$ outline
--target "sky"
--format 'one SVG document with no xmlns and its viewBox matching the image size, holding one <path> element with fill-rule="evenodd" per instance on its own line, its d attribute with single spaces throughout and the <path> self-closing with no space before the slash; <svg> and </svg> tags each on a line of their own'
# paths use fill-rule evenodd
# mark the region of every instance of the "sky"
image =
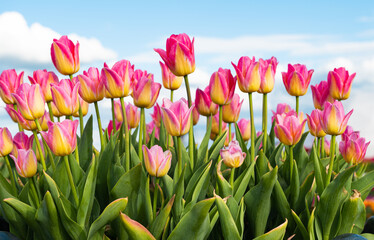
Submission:
<svg viewBox="0 0 374 240">
<path fill-rule="evenodd" d="M 130 1 L 76 1 L 66 0 L 62 2 L 47 3 L 40 1 L 19 1 L 2 1 L 0 9 L 0 71 L 16 68 L 17 72 L 25 71 L 24 82 L 36 69 L 45 69 L 57 72 L 50 59 L 50 47 L 53 39 L 67 34 L 74 42 L 79 41 L 81 66 L 79 74 L 91 67 L 102 68 L 104 61 L 111 66 L 118 60 L 127 59 L 138 68 L 155 74 L 155 81 L 161 82 L 160 57 L 153 49 L 158 48 L 165 49 L 166 40 L 171 34 L 186 33 L 195 40 L 196 71 L 189 76 L 193 97 L 197 88 L 203 89 L 208 85 L 211 74 L 221 67 L 230 69 L 235 74 L 231 62 L 237 63 L 241 56 L 246 56 L 267 59 L 274 56 L 280 61 L 277 69 L 275 89 L 268 96 L 269 109 L 275 109 L 278 103 L 287 103 L 295 108 L 295 99 L 288 95 L 282 81 L 281 72 L 287 71 L 287 64 L 305 64 L 308 69 L 314 69 L 311 86 L 327 79 L 327 74 L 335 68 L 344 67 L 351 73 L 356 72 L 350 98 L 343 103 L 346 112 L 355 109 L 348 123 L 370 142 L 374 140 L 374 1 L 367 1 L 237 1 L 233 2 L 223 1 Z M 254 103 L 256 130 L 261 128 L 262 95 L 254 93 Z M 300 110 L 309 114 L 313 108 L 311 89 L 300 100 Z M 110 117 L 110 101 L 99 102 L 104 127 L 108 124 Z M 242 94 L 238 88 L 236 92 L 244 99 L 240 118 L 249 118 L 247 94 Z M 12 123 L 4 110 L 0 110 L 1 125 L 7 125 L 14 132 L 18 127 Z M 206 121 L 201 116 L 197 134 L 198 138 L 202 136 Z M 183 85 L 175 94 L 174 99 L 186 97 Z M 158 102 L 169 96 L 169 92 L 162 88 Z M 367 155 L 374 158 L 374 143 L 369 146 Z M 89 114 L 94 114 L 94 109 L 91 105 Z M 58 74 L 60 79 L 66 78 Z M 147 110 L 147 115 L 153 111 Z M 126 101 L 132 101 L 130 97 Z"/>
</svg>

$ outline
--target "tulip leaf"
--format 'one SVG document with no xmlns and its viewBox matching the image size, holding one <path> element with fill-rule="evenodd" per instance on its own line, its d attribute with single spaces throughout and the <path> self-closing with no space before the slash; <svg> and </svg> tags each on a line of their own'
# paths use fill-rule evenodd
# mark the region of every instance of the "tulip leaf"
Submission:
<svg viewBox="0 0 374 240">
<path fill-rule="evenodd" d="M 280 160 L 281 156 L 284 146 L 284 144 L 280 143 L 279 143 L 277 147 L 275 149 L 270 156 L 268 160 L 269 160 L 270 163 L 273 168 L 278 165 L 279 167 L 281 164 Z"/>
<path fill-rule="evenodd" d="M 261 135 L 256 138 L 255 143 L 255 156 L 257 155 L 259 150 L 260 150 L 260 146 L 262 145 L 263 135 L 262 133 Z"/>
<path fill-rule="evenodd" d="M 220 151 L 223 147 L 226 139 L 227 133 L 227 131 L 222 134 L 222 135 L 217 137 L 215 141 L 213 143 L 209 150 L 209 160 L 214 160 L 213 165 L 215 165 L 218 157 L 220 153 Z"/>
<path fill-rule="evenodd" d="M 286 221 L 284 223 L 268 232 L 260 236 L 255 238 L 254 240 L 282 240 L 284 237 L 286 231 L 287 223 L 288 225 L 288 221 L 286 218 Z"/>
<path fill-rule="evenodd" d="M 267 151 L 273 152 L 273 151 L 275 147 L 275 130 L 274 132 L 275 124 L 276 124 L 275 119 L 272 122 L 272 124 L 270 130 L 270 134 L 268 136 L 268 147 Z"/>
<path fill-rule="evenodd" d="M 315 223 L 315 208 L 314 208 L 308 221 L 308 225 L 309 239 L 311 240 L 315 240 L 314 221 Z"/>
<path fill-rule="evenodd" d="M 289 219 L 289 227 L 295 226 L 294 225 L 295 223 L 293 219 L 292 212 L 290 205 L 282 188 L 278 180 L 275 182 L 274 189 L 272 195 L 273 203 L 279 215 L 284 219 L 284 218 Z"/>
<path fill-rule="evenodd" d="M 140 180 L 142 169 L 141 163 L 137 165 L 137 166 L 131 169 L 123 175 L 121 177 L 113 188 L 110 194 L 113 199 L 123 198 L 131 196 L 131 194 L 135 193 L 135 195 L 138 191 L 140 186 Z"/>
<path fill-rule="evenodd" d="M 237 228 L 234 220 L 231 214 L 229 209 L 224 201 L 220 196 L 216 195 L 215 196 L 215 202 L 218 209 L 222 231 L 224 239 L 236 239 L 240 240 L 241 238 L 239 232 Z"/>
<path fill-rule="evenodd" d="M 225 197 L 229 196 L 233 194 L 232 188 L 231 186 L 224 177 L 221 171 L 221 167 L 223 162 L 224 161 L 220 160 L 217 165 L 217 176 L 216 180 L 217 182 L 218 192 L 220 196 Z"/>
<path fill-rule="evenodd" d="M 175 198 L 175 194 L 169 201 L 166 205 L 160 212 L 150 226 L 150 231 L 156 239 L 160 239 L 164 230 L 167 225 L 168 221 L 171 218 L 169 217 Z"/>
<path fill-rule="evenodd" d="M 134 220 L 133 220 L 125 214 L 123 213 L 121 213 L 121 218 L 122 226 L 124 226 L 124 227 L 130 238 L 130 239 L 137 240 L 155 240 L 154 236 L 142 225 L 138 222 Z"/>
<path fill-rule="evenodd" d="M 245 227 L 244 225 L 245 209 L 245 207 L 244 198 L 241 198 L 239 205 L 238 211 L 236 215 L 237 215 L 235 222 L 241 238 L 242 240 L 243 236 Z"/>
<path fill-rule="evenodd" d="M 364 175 L 364 176 L 353 182 L 352 183 L 352 189 L 356 189 L 357 191 L 361 193 L 361 197 L 364 201 L 374 186 L 374 170 L 372 170 Z"/>
<path fill-rule="evenodd" d="M 205 165 L 205 168 L 203 168 L 203 170 L 195 179 L 193 174 L 193 176 L 189 182 L 186 189 L 186 198 L 185 197 L 186 203 L 191 203 L 195 204 L 196 203 L 202 188 L 205 182 L 209 180 L 209 172 L 211 167 L 212 161 L 209 162 L 209 163 Z M 194 178 L 194 180 L 192 183 L 192 178 Z M 187 192 L 187 189 L 188 190 L 190 191 Z M 188 187 L 191 186 L 190 188 Z"/>
<path fill-rule="evenodd" d="M 173 194 L 173 179 L 167 174 L 162 177 L 161 178 L 161 179 L 163 183 L 163 190 L 166 196 L 166 198 L 171 198 Z"/>
<path fill-rule="evenodd" d="M 259 236 L 264 234 L 271 206 L 271 201 L 270 197 L 273 190 L 274 185 L 277 179 L 277 175 L 278 169 L 276 166 L 273 170 L 265 174 L 261 177 L 260 181 L 257 185 L 250 189 L 248 193 L 244 197 L 247 209 L 247 216 L 250 223 L 251 232 L 253 233 L 255 237 Z"/>
<path fill-rule="evenodd" d="M 186 164 L 184 168 L 183 168 L 181 176 L 180 175 L 179 179 L 174 179 L 175 184 L 174 185 L 175 201 L 173 205 L 173 216 L 175 223 L 179 223 L 178 222 L 180 219 L 183 212 L 184 204 L 183 205 L 184 186 L 184 177 L 186 166 Z"/>
<path fill-rule="evenodd" d="M 324 179 L 322 175 L 322 169 L 320 168 L 321 164 L 320 163 L 316 151 L 314 143 L 313 145 L 310 156 L 311 159 L 314 164 L 314 173 L 316 181 L 317 187 L 317 191 L 318 195 L 321 195 L 325 187 L 324 184 Z M 325 170 L 324 168 L 323 171 Z"/>
<path fill-rule="evenodd" d="M 306 165 L 308 161 L 308 157 L 309 157 L 305 149 L 304 144 L 307 137 L 309 133 L 309 131 L 308 131 L 304 133 L 303 134 L 301 138 L 298 143 L 297 143 L 293 149 L 293 152 L 294 158 L 296 161 L 298 165 L 298 169 L 301 173 L 304 170 Z M 301 179 L 302 181 L 305 179 Z M 310 172 L 306 173 L 309 174 L 309 173 Z"/>
<path fill-rule="evenodd" d="M 198 167 L 203 164 L 208 150 L 208 146 L 210 138 L 211 131 L 212 125 L 212 119 L 211 116 L 207 126 L 206 132 L 201 142 L 197 152 L 197 156 L 196 167 Z M 208 159 L 207 160 L 208 162 Z"/>
<path fill-rule="evenodd" d="M 235 200 L 238 202 L 240 201 L 240 200 L 243 196 L 248 186 L 250 180 L 253 175 L 254 177 L 254 170 L 256 162 L 257 159 L 255 159 L 242 173 L 235 181 L 234 184 L 234 192 L 233 190 Z"/>
<path fill-rule="evenodd" d="M 138 165 L 138 164 L 142 162 L 140 160 L 138 154 L 135 150 L 134 146 L 131 143 L 131 147 L 130 145 L 131 151 L 130 149 L 131 153 L 130 155 L 131 159 L 131 163 L 132 167 L 134 167 Z"/>
<path fill-rule="evenodd" d="M 309 198 L 308 195 L 309 192 L 313 192 L 314 193 L 316 186 L 316 184 L 313 184 L 314 180 L 314 175 L 312 171 L 305 179 L 301 186 L 300 187 L 300 191 L 298 199 L 293 209 L 294 209 L 296 213 L 298 213 L 302 212 L 305 208 L 305 202 L 308 201 L 309 203 L 313 200 Z M 291 224 L 291 220 L 290 218 L 289 225 Z M 313 198 L 313 193 L 312 196 Z"/>
<path fill-rule="evenodd" d="M 256 169 L 259 176 L 260 177 L 261 177 L 266 173 L 269 171 L 268 166 L 268 160 L 264 152 L 262 151 L 260 151 L 259 155 L 256 162 Z"/>
<path fill-rule="evenodd" d="M 365 223 L 366 219 L 366 209 L 363 201 L 361 198 L 359 193 L 355 190 L 354 189 L 354 194 L 344 203 L 342 208 L 341 215 L 342 220 L 339 231 L 337 235 L 340 235 L 346 233 L 353 233 L 357 234 L 361 233 L 364 228 Z"/>
<path fill-rule="evenodd" d="M 300 191 L 300 187 L 298 171 L 297 164 L 295 160 L 292 161 L 294 161 L 292 182 L 290 184 L 290 203 L 292 208 L 295 208 L 296 203 L 299 197 Z"/>
<path fill-rule="evenodd" d="M 88 239 L 92 239 L 90 238 L 98 231 L 104 227 L 104 226 L 112 221 L 119 216 L 120 213 L 126 208 L 128 200 L 127 198 L 120 198 L 112 202 L 106 207 L 98 218 L 94 221 L 90 227 L 88 235 Z"/>
<path fill-rule="evenodd" d="M 246 160 L 244 160 L 245 165 L 248 166 L 250 162 L 250 153 L 249 153 L 246 145 L 244 139 L 243 141 L 242 135 L 238 127 L 237 123 L 235 123 L 235 133 L 236 139 L 238 142 L 243 152 L 246 153 Z"/>
<path fill-rule="evenodd" d="M 211 231 L 210 224 L 209 210 L 214 202 L 216 198 L 210 198 L 201 201 L 196 204 L 191 210 L 183 216 L 169 236 L 167 240 L 191 239 L 197 240 L 204 239 L 209 233 Z"/>
<path fill-rule="evenodd" d="M 93 151 L 93 139 L 92 135 L 93 131 L 93 121 L 92 114 L 89 119 L 87 121 L 81 138 L 78 145 L 79 151 L 79 163 L 81 167 L 85 172 L 89 166 L 91 162 Z"/>
<path fill-rule="evenodd" d="M 297 214 L 292 210 L 290 211 L 292 211 L 292 215 L 294 220 L 295 221 L 297 226 L 303 237 L 303 239 L 308 239 L 309 237 L 308 231 L 307 230 Z"/>
</svg>

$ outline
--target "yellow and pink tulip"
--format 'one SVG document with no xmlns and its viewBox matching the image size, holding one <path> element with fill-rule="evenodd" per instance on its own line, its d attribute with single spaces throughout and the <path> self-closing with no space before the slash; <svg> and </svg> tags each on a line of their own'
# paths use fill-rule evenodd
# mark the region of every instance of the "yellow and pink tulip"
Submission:
<svg viewBox="0 0 374 240">
<path fill-rule="evenodd" d="M 313 86 L 313 84 L 311 87 L 313 100 L 314 106 L 316 109 L 323 110 L 324 104 L 327 101 L 331 103 L 335 100 L 330 96 L 330 92 L 329 88 L 328 83 L 327 81 L 321 81 L 320 83 Z"/>
<path fill-rule="evenodd" d="M 79 71 L 80 66 L 79 55 L 79 42 L 75 45 L 67 36 L 63 36 L 59 39 L 53 39 L 53 42 L 51 46 L 51 55 L 52 61 L 54 65 L 59 72 L 64 75 L 71 75 Z"/>
<path fill-rule="evenodd" d="M 239 59 L 237 66 L 233 62 L 232 64 L 236 72 L 239 89 L 243 92 L 248 93 L 250 93 L 258 91 L 261 83 L 260 68 L 259 70 L 260 65 L 258 61 L 257 63 L 254 56 L 251 60 L 248 56 L 244 56 Z"/>
<path fill-rule="evenodd" d="M 133 97 L 134 105 L 141 108 L 151 108 L 155 103 L 158 97 L 161 88 L 161 84 L 159 83 L 154 82 L 153 78 L 153 74 L 152 77 L 144 77 L 144 76 L 139 79 L 134 87 L 133 93 Z"/>
<path fill-rule="evenodd" d="M 219 70 L 218 71 L 213 73 L 210 79 L 209 87 L 209 91 L 210 97 L 213 102 L 218 105 L 225 105 L 230 103 L 234 95 L 236 80 L 232 75 L 230 70 L 229 69 L 225 69 L 219 68 Z"/>
<path fill-rule="evenodd" d="M 161 62 L 159 62 L 161 67 L 162 79 L 164 88 L 171 90 L 175 90 L 179 88 L 181 85 L 183 81 L 183 77 L 177 76 L 175 76 L 165 64 Z"/>
<path fill-rule="evenodd" d="M 50 83 L 58 84 L 59 80 L 56 74 L 52 71 L 48 72 L 44 69 L 45 70 L 37 70 L 33 72 L 33 77 L 28 77 L 31 84 L 39 84 L 41 88 L 46 102 L 48 102 L 52 101 L 52 96 Z"/>
<path fill-rule="evenodd" d="M 359 134 L 353 134 L 346 136 L 344 140 L 339 143 L 339 150 L 342 155 L 344 159 L 347 163 L 350 163 L 355 165 L 363 161 L 364 157 L 365 157 L 367 148 L 370 143 L 371 142 L 365 142 L 365 138 L 360 137 Z"/>
<path fill-rule="evenodd" d="M 188 102 L 183 98 L 173 103 L 168 100 L 169 99 L 164 99 L 164 106 L 166 107 L 161 107 L 162 114 L 162 118 L 166 129 L 169 134 L 173 136 L 180 136 L 184 135 L 189 131 L 191 123 L 191 115 L 194 104 L 188 109 Z"/>
<path fill-rule="evenodd" d="M 37 159 L 32 149 L 24 150 L 26 149 L 20 149 L 16 152 L 18 152 L 18 156 L 16 157 L 12 155 L 9 156 L 14 160 L 14 162 L 18 173 L 21 177 L 28 178 L 32 177 L 36 174 L 37 170 Z"/>
<path fill-rule="evenodd" d="M 79 110 L 79 99 L 78 92 L 79 84 L 75 84 L 74 81 L 70 81 L 69 79 L 63 79 L 57 84 L 51 84 L 52 95 L 54 104 L 60 113 L 67 116 L 73 115 L 75 113 Z"/>
<path fill-rule="evenodd" d="M 238 120 L 242 104 L 244 100 L 241 100 L 239 95 L 238 94 L 234 94 L 234 95 L 231 102 L 228 104 L 223 106 L 222 109 L 223 114 L 222 117 L 223 121 L 227 123 L 233 123 L 237 121 Z"/>
<path fill-rule="evenodd" d="M 161 177 L 165 176 L 168 172 L 171 166 L 171 162 L 172 156 L 171 152 L 168 150 L 164 152 L 163 151 L 163 150 L 160 146 L 156 145 L 152 146 L 149 150 L 144 144 L 143 146 L 144 160 L 144 164 L 146 169 L 150 176 Z"/>
<path fill-rule="evenodd" d="M 301 96 L 305 95 L 308 89 L 310 81 L 314 71 L 313 69 L 309 70 L 307 70 L 306 66 L 301 64 L 293 64 L 295 65 L 288 64 L 288 71 L 286 72 L 282 72 L 282 76 L 284 85 L 288 93 L 292 96 Z"/>
<path fill-rule="evenodd" d="M 332 135 L 341 135 L 346 129 L 348 121 L 350 117 L 353 112 L 353 110 L 352 110 L 347 114 L 345 115 L 343 106 L 341 102 L 337 101 L 333 103 L 325 102 L 324 106 L 324 110 L 323 110 L 321 115 L 320 116 L 320 120 L 323 131 L 327 134 Z"/>
<path fill-rule="evenodd" d="M 250 120 L 245 119 L 243 118 L 237 122 L 238 127 L 244 141 L 248 141 L 251 137 L 251 124 Z"/>
<path fill-rule="evenodd" d="M 293 113 L 289 113 L 287 114 L 280 114 L 276 115 L 276 120 L 275 129 L 274 127 L 275 134 L 280 141 L 282 143 L 289 146 L 292 146 L 299 142 L 304 131 L 306 122 L 306 119 L 303 120 L 302 117 L 296 115 L 296 113 L 292 114 Z"/>
<path fill-rule="evenodd" d="M 119 98 L 129 96 L 132 92 L 133 84 L 134 66 L 127 60 L 122 60 L 115 63 L 111 69 L 105 64 L 101 72 L 101 78 L 106 90 L 105 96 L 108 98 Z"/>
<path fill-rule="evenodd" d="M 89 103 L 96 102 L 102 100 L 104 97 L 105 91 L 104 84 L 100 75 L 100 73 L 98 69 L 93 67 L 89 67 L 88 71 L 84 71 L 82 75 L 78 75 L 77 79 L 79 80 L 80 85 L 78 90 L 79 94 L 83 100 Z"/>
<path fill-rule="evenodd" d="M 23 78 L 24 72 L 22 71 L 18 76 L 14 69 L 8 69 L 10 70 L 5 70 L 1 73 L 0 78 L 0 96 L 4 102 L 4 103 L 9 104 L 14 104 L 15 102 L 11 94 L 16 92 L 19 87 L 23 82 Z"/>
<path fill-rule="evenodd" d="M 310 134 L 315 137 L 323 137 L 327 134 L 323 131 L 320 121 L 320 116 L 322 115 L 322 111 L 318 109 L 314 109 L 309 116 L 307 113 L 307 122 Z"/>
<path fill-rule="evenodd" d="M 224 148 L 220 150 L 220 154 L 225 165 L 230 168 L 236 168 L 240 167 L 243 163 L 246 156 L 246 152 L 245 154 L 240 147 L 238 142 L 235 140 L 234 140 L 229 143 L 228 148 Z"/>
<path fill-rule="evenodd" d="M 2 157 L 6 156 L 12 152 L 13 148 L 13 141 L 12 136 L 10 132 L 7 127 L 1 128 L 0 126 L 0 157 Z"/>
<path fill-rule="evenodd" d="M 276 70 L 278 63 L 277 59 L 274 57 L 270 58 L 272 59 L 262 60 L 264 59 L 259 59 L 259 61 L 260 67 L 259 65 L 261 80 L 260 87 L 258 91 L 260 93 L 266 94 L 272 91 L 274 87 Z"/>
<path fill-rule="evenodd" d="M 207 117 L 216 115 L 218 111 L 218 105 L 213 102 L 210 97 L 209 88 L 209 86 L 207 86 L 203 92 L 199 87 L 196 91 L 195 106 L 197 110 L 199 113 L 200 114 Z"/>
<path fill-rule="evenodd" d="M 356 73 L 349 75 L 349 72 L 343 67 L 339 68 L 336 68 L 328 73 L 328 84 L 330 92 L 330 94 L 334 99 L 339 100 L 344 100 L 348 98 L 350 94 L 352 83 Z"/>
</svg>

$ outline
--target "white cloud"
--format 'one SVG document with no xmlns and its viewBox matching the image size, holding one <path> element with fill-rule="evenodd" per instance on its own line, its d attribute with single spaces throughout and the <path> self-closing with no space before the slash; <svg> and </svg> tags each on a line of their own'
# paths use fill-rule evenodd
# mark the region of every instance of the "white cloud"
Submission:
<svg viewBox="0 0 374 240">
<path fill-rule="evenodd" d="M 50 49 L 51 44 L 54 38 L 58 39 L 61 35 L 55 31 L 38 23 L 33 23 L 29 25 L 21 14 L 17 12 L 6 12 L 0 15 L 0 59 L 10 59 L 28 63 L 41 63 L 43 64 L 51 62 Z M 109 60 L 117 57 L 117 54 L 113 50 L 106 48 L 96 39 L 83 37 L 76 34 L 70 34 L 69 36 L 74 42 L 79 41 L 80 43 L 80 59 L 83 63 L 88 62 Z"/>
</svg>

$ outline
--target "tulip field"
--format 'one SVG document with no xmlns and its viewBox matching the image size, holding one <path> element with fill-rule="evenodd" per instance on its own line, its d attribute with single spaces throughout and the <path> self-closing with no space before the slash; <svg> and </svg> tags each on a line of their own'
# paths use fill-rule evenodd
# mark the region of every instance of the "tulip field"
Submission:
<svg viewBox="0 0 374 240">
<path fill-rule="evenodd" d="M 117 61 L 113 66 L 103 63 L 103 69 L 91 67 L 80 72 L 79 45 L 65 36 L 51 42 L 51 58 L 56 70 L 67 78 L 61 80 L 53 71 L 35 70 L 26 83 L 25 74 L 14 69 L 4 70 L 0 76 L 0 97 L 6 105 L 5 109 L 19 130 L 12 134 L 6 126 L 0 126 L 0 217 L 7 223 L 9 239 L 91 239 L 95 240 L 104 239 L 203 239 L 267 239 L 271 240 L 292 239 L 374 239 L 374 219 L 368 216 L 374 212 L 374 199 L 371 192 L 374 186 L 374 166 L 365 157 L 369 143 L 348 124 L 354 109 L 344 109 L 342 101 L 348 101 L 356 73 L 352 73 L 340 66 L 326 73 L 327 79 L 311 87 L 314 109 L 309 113 L 300 112 L 299 99 L 307 93 L 314 71 L 301 64 L 288 64 L 287 72 L 282 72 L 282 80 L 289 95 L 294 96 L 294 102 L 278 103 L 276 109 L 269 109 L 267 98 L 274 88 L 278 61 L 276 57 L 266 59 L 244 56 L 239 59 L 230 59 L 233 69 L 220 68 L 210 76 L 209 86 L 199 86 L 192 100 L 188 76 L 196 70 L 194 40 L 184 33 L 170 36 L 166 41 L 166 49 L 153 49 L 159 55 L 162 79 L 155 79 L 152 73 L 138 69 L 128 60 Z M 253 94 L 262 94 L 262 128 L 255 130 Z M 105 97 L 111 101 L 110 121 L 103 123 L 98 106 Z M 196 122 L 206 116 L 206 123 L 202 139 L 196 139 Z M 184 83 L 186 87 L 185 98 L 174 99 L 174 94 Z M 170 98 L 159 99 L 161 87 L 170 90 Z M 238 91 L 248 94 L 249 106 L 244 105 Z M 145 109 L 153 109 L 150 122 L 146 123 Z M 100 146 L 94 145 L 93 132 L 99 132 Z M 239 120 L 240 111 L 245 108 L 250 114 Z M 94 105 L 95 114 L 87 116 L 89 104 Z M 306 141 L 307 136 L 315 141 L 308 145 Z"/>
</svg>

